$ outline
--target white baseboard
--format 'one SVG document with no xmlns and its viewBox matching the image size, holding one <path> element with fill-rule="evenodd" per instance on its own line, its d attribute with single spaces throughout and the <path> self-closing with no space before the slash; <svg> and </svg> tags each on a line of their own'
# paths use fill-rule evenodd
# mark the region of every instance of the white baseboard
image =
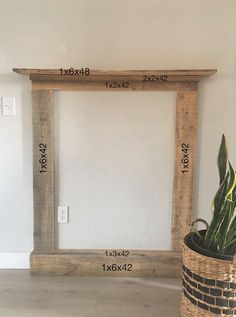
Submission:
<svg viewBox="0 0 236 317">
<path fill-rule="evenodd" d="M 29 269 L 30 265 L 29 264 L 29 258 L 30 252 L 0 252 L 0 269 Z"/>
</svg>

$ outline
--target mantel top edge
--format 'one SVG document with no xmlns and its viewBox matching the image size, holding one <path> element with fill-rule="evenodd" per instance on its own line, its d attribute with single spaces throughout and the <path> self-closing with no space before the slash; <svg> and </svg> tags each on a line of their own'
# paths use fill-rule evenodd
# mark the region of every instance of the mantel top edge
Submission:
<svg viewBox="0 0 236 317">
<path fill-rule="evenodd" d="M 212 75 L 216 73 L 218 69 L 188 69 L 166 70 L 94 70 L 90 69 L 90 75 L 97 76 L 123 76 L 121 75 L 130 76 L 155 75 L 184 76 L 192 76 L 207 77 Z M 20 68 L 13 68 L 13 71 L 19 74 L 26 75 L 60 75 L 62 70 L 58 69 L 42 69 Z"/>
</svg>

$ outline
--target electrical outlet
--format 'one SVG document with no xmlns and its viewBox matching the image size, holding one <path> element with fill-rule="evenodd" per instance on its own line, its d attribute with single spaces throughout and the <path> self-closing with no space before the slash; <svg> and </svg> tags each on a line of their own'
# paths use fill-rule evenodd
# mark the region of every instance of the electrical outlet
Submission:
<svg viewBox="0 0 236 317">
<path fill-rule="evenodd" d="M 2 100 L 2 112 L 3 116 L 14 116 L 16 115 L 15 108 L 15 97 L 3 97 Z"/>
<path fill-rule="evenodd" d="M 69 219 L 69 207 L 67 206 L 58 206 L 58 212 L 57 216 L 58 220 L 57 218 L 58 223 L 68 223 Z"/>
</svg>

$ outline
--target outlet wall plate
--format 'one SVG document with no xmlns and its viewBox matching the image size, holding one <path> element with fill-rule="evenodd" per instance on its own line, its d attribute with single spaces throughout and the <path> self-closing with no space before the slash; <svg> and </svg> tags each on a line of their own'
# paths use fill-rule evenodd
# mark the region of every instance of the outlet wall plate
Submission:
<svg viewBox="0 0 236 317">
<path fill-rule="evenodd" d="M 15 97 L 2 97 L 2 115 L 5 116 L 14 116 L 16 115 L 15 102 Z"/>
<path fill-rule="evenodd" d="M 69 219 L 69 207 L 67 206 L 58 206 L 57 221 L 59 223 L 68 223 Z"/>
</svg>

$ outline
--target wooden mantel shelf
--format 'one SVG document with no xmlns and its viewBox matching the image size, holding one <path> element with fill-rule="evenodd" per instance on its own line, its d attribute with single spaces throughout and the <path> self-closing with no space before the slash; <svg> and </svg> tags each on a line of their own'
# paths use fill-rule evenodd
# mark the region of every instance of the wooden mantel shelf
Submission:
<svg viewBox="0 0 236 317">
<path fill-rule="evenodd" d="M 209 77 L 218 71 L 215 69 L 171 70 L 92 70 L 85 68 L 87 70 L 87 74 L 82 74 L 77 70 L 73 68 L 67 69 L 39 69 L 13 68 L 14 72 L 24 75 L 28 75 L 33 84 L 33 89 L 70 90 L 68 91 L 81 90 L 118 90 L 122 91 L 133 90 L 170 90 L 174 91 L 185 90 L 191 90 L 196 89 L 197 84 L 202 78 Z"/>
<path fill-rule="evenodd" d="M 128 76 L 153 75 L 151 74 L 158 75 L 181 76 L 194 76 L 207 77 L 212 75 L 218 71 L 215 69 L 192 69 L 190 70 L 90 70 L 90 75 L 99 76 L 103 75 L 104 76 L 110 75 L 111 76 L 119 76 L 124 75 Z M 61 70 L 59 69 L 38 69 L 18 68 L 13 68 L 13 71 L 20 74 L 29 75 L 61 75 Z"/>
<path fill-rule="evenodd" d="M 65 69 L 37 69 L 13 68 L 14 72 L 24 75 L 28 75 L 32 83 L 32 114 L 33 136 L 33 175 L 34 209 L 34 249 L 30 257 L 30 268 L 32 273 L 50 273 L 70 275 L 120 276 L 159 277 L 180 277 L 182 261 L 181 249 L 183 238 L 189 231 L 189 225 L 193 219 L 194 211 L 197 145 L 198 111 L 198 82 L 216 73 L 217 69 L 163 70 L 92 70 L 88 68 L 77 70 L 73 68 Z M 126 256 L 112 257 L 112 251 L 119 255 L 122 250 L 58 250 L 58 230 L 55 215 L 55 205 L 57 204 L 55 192 L 54 139 L 54 91 L 151 91 L 176 91 L 176 98 L 175 147 L 172 204 L 171 237 L 171 250 L 126 250 Z"/>
</svg>

